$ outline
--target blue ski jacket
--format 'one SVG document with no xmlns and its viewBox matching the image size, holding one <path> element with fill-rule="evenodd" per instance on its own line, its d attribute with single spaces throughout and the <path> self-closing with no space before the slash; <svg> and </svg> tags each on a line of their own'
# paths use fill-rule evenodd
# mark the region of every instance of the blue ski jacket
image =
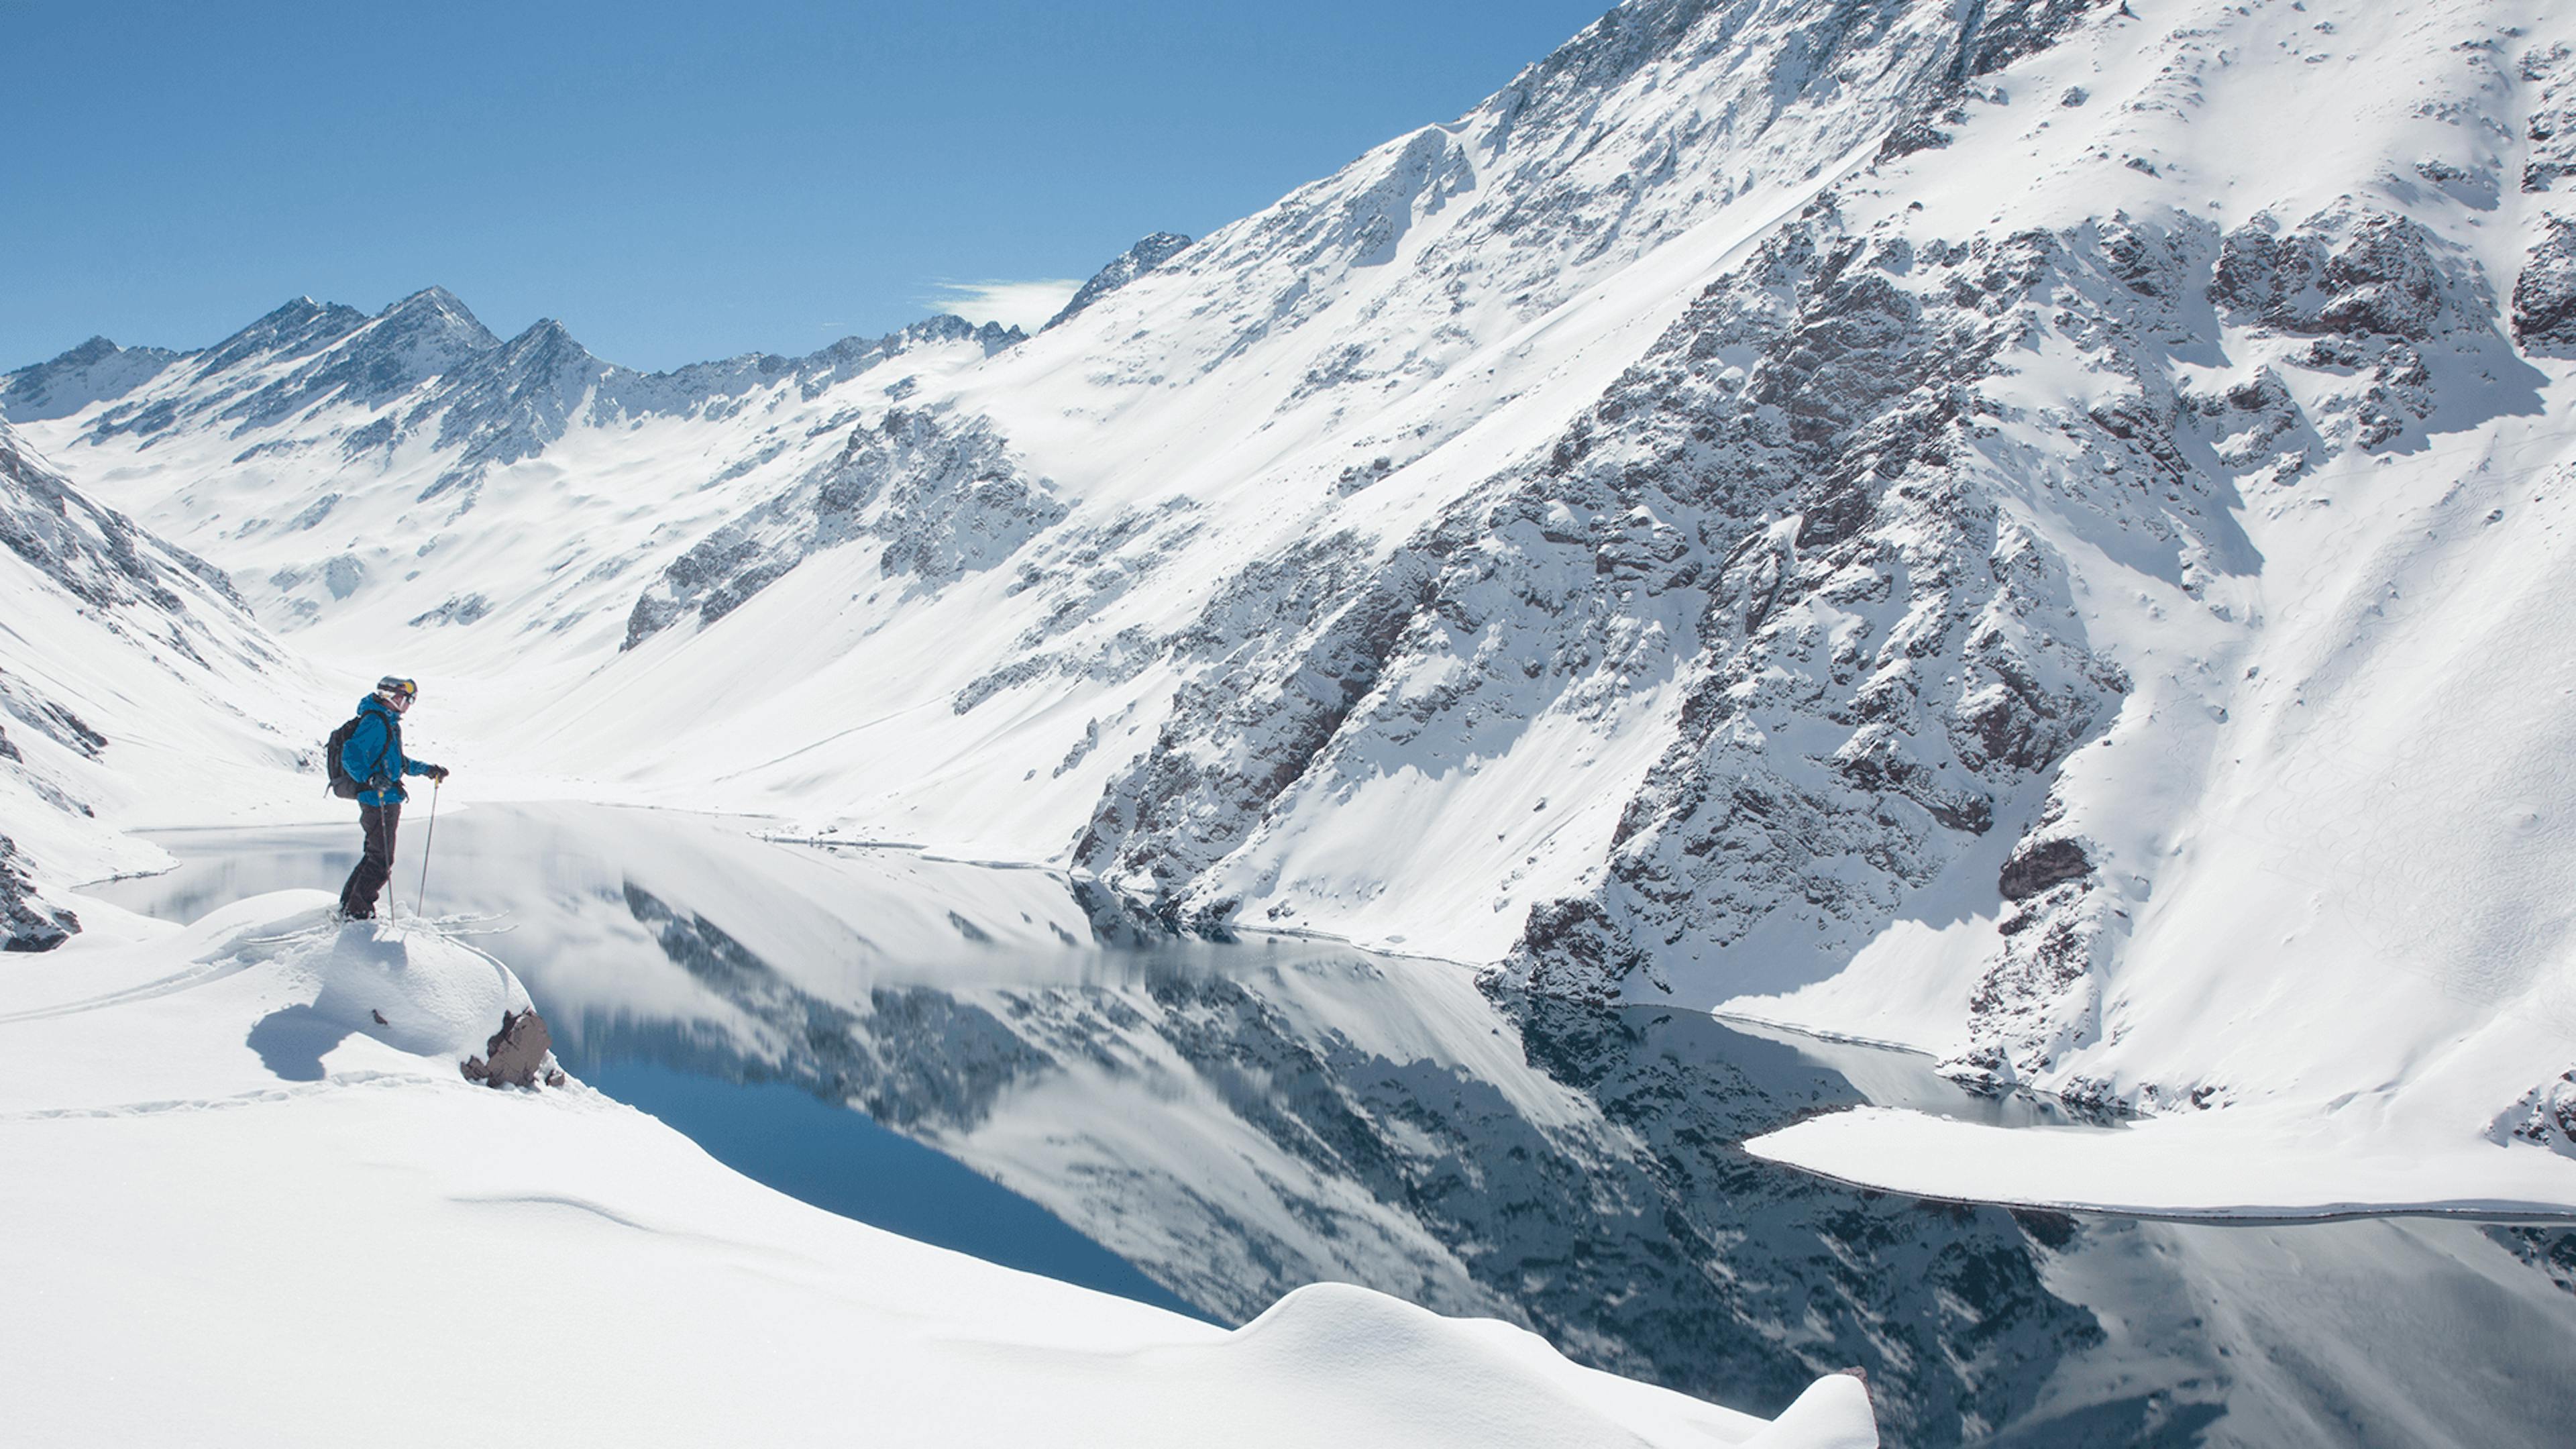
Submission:
<svg viewBox="0 0 2576 1449">
<path fill-rule="evenodd" d="M 439 767 L 407 757 L 403 752 L 399 718 L 381 696 L 371 693 L 360 702 L 357 711 L 358 724 L 343 747 L 341 761 L 343 770 L 363 787 L 357 799 L 362 805 L 382 806 L 409 798 L 400 780 L 406 775 L 425 775 Z"/>
</svg>

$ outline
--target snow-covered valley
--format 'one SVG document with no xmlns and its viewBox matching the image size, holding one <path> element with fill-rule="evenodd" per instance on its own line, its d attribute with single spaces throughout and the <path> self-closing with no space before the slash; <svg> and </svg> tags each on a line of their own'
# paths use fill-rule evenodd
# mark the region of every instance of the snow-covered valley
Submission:
<svg viewBox="0 0 2576 1449">
<path fill-rule="evenodd" d="M 194 351 L 98 341 L 0 376 L 0 905 L 15 1035 L 42 1045 L 2 1100 L 0 1132 L 134 1136 L 134 1172 L 189 1127 L 367 1110 L 255 1082 L 235 1013 L 313 976 L 263 956 L 221 985 L 116 1001 L 286 910 L 168 935 L 80 888 L 170 864 L 150 828 L 341 820 L 320 789 L 320 738 L 382 671 L 422 680 L 414 736 L 471 800 L 600 802 L 763 817 L 770 832 L 1032 866 L 1031 943 L 1062 876 L 1146 931 L 1329 940 L 1456 965 L 1438 1020 L 1499 999 L 1714 1012 L 1740 1027 L 1907 1048 L 1974 1090 L 2044 1092 L 2114 1127 L 2013 1128 L 1866 1092 L 1803 1120 L 1745 1122 L 1754 1156 L 1900 1194 L 2172 1217 L 2576 1211 L 2576 610 L 2566 489 L 2576 444 L 2576 21 L 2537 0 L 1631 0 L 1455 121 L 1422 127 L 1207 237 L 1147 236 L 1034 334 L 941 317 L 797 358 L 753 355 L 648 375 L 596 358 L 552 321 L 504 340 L 437 286 L 373 314 L 302 297 Z M 459 1088 L 421 1099 L 423 1142 L 504 1111 L 546 1143 L 602 1123 L 643 1168 L 588 1212 L 661 1224 L 656 1251 L 869 1256 L 841 1226 L 761 1206 L 736 1238 L 692 1236 L 757 1193 L 597 1097 L 503 1109 Z M 224 1038 L 225 1057 L 170 1046 L 167 1090 L 109 1086 L 72 1037 L 105 1024 Z M 1342 1232 L 1438 1263 L 1421 1229 L 1236 1144 L 1212 1157 L 1344 1212 Z M 324 1065 L 361 1102 L 437 1073 L 361 1032 Z M 1148 1358 L 1219 1341 L 1122 1306 L 1100 1331 Z M 280 1152 L 289 1130 L 214 1125 L 197 1160 Z M 1511 1395 L 1593 1380 L 1510 1347 Z M 1030 1374 L 1048 1354 L 980 1322 L 955 1331 Z M 1275 1223 L 1260 1254 L 1334 1273 L 1333 1254 Z M 1522 1313 L 1443 1267 L 1443 1311 Z M 957 1138 L 939 1145 L 1008 1181 L 1021 1148 Z M 21 1177 L 11 1223 L 78 1207 Z M 473 1194 L 431 1146 L 396 1169 Z M 1436 1031 L 1371 1059 L 1463 1060 Z M 1364 1041 L 1365 991 L 1312 1013 Z M 1137 1240 L 1119 1250 L 1183 1265 L 1201 1248 Z M 724 1030 L 776 1047 L 786 1026 L 725 1017 Z M 891 1297 L 818 1313 L 908 1313 Z"/>
</svg>

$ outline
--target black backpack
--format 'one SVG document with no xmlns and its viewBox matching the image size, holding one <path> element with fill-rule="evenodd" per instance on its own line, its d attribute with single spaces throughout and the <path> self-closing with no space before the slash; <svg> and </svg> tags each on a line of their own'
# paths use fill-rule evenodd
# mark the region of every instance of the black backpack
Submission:
<svg viewBox="0 0 2576 1449">
<path fill-rule="evenodd" d="M 365 716 L 360 713 L 339 726 L 325 739 L 327 788 L 331 795 L 344 799 L 356 799 L 364 788 L 363 783 L 349 776 L 342 762 L 343 749 Z M 389 721 L 386 748 L 388 752 L 395 747 L 398 737 Z M 384 757 L 380 752 L 379 765 Z"/>
</svg>

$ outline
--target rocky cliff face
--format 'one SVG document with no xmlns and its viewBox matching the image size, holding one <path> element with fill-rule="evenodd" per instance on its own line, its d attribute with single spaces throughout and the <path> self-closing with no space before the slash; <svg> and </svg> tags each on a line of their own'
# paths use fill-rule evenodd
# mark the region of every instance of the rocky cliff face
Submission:
<svg viewBox="0 0 2576 1449">
<path fill-rule="evenodd" d="M 1136 764 L 1113 779 L 1073 858 L 1214 921 L 1300 922 L 1337 883 L 1295 867 L 1314 822 L 1403 769 L 1472 775 L 1548 716 L 1591 716 L 1663 737 L 1652 764 L 1606 786 L 1626 798 L 1581 891 L 1534 901 L 1503 969 L 1515 982 L 1591 998 L 1789 987 L 1831 971 L 1906 920 L 1993 911 L 1994 940 L 1967 989 L 1954 1071 L 1983 1080 L 2045 1080 L 2081 1099 L 2156 1104 L 2160 1084 L 2119 1083 L 2069 1065 L 2105 1039 L 2106 988 L 2149 868 L 2130 854 L 2120 890 L 2085 828 L 2104 806 L 2058 788 L 2058 768 L 2128 709 L 2133 669 L 2158 653 L 2105 644 L 2097 598 L 2124 576 L 2156 579 L 2226 635 L 2263 623 L 2241 601 L 2265 560 L 2239 520 L 2332 506 L 2313 479 L 2333 464 L 2402 462 L 2536 407 L 2534 358 L 2556 349 L 2567 222 L 2545 209 L 2511 295 L 2464 224 L 2495 206 L 2500 158 L 2474 170 L 2428 157 L 2403 182 L 2221 227 L 2182 204 L 2142 153 L 2107 171 L 2137 183 L 2143 199 L 2046 226 L 1944 229 L 1886 177 L 1826 192 L 1717 282 L 1543 452 L 1483 481 L 1400 543 L 1325 534 L 1295 545 L 1258 608 L 1272 628 L 1229 633 Z M 1954 129 L 1994 115 L 2010 98 L 1977 78 L 2044 49 L 2086 15 L 2071 5 L 1992 15 L 1919 87 L 1880 158 L 1934 179 Z M 2135 107 L 2190 113 L 2224 61 L 2214 33 L 2180 28 L 2161 38 L 2172 60 Z M 2490 97 L 2553 71 L 2555 51 L 2476 42 L 2450 80 Z M 1208 608 L 1222 618 L 1263 575 L 1246 570 Z M 2555 144 L 2544 92 L 2532 137 Z M 2053 103 L 2080 111 L 2091 98 L 2070 86 Z M 2211 1089 L 2164 1082 L 2161 1101 Z"/>
</svg>

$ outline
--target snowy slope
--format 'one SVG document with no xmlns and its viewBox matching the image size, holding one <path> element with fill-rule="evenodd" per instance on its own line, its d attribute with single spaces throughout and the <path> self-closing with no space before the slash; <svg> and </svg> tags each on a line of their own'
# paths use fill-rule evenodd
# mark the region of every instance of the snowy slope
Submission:
<svg viewBox="0 0 2576 1449">
<path fill-rule="evenodd" d="M 1501 1322 L 1446 1319 L 1351 1286 L 1308 1287 L 1236 1332 L 928 1248 L 798 1204 L 725 1170 L 667 1127 L 585 1090 L 487 1091 L 456 1074 L 485 1013 L 525 996 L 500 962 L 425 930 L 328 925 L 318 891 L 241 902 L 189 928 L 118 946 L 86 938 L 0 979 L 0 1146 L 15 1169 L 0 1180 L 0 1260 L 19 1303 L 45 1305 L 0 1326 L 0 1374 L 15 1436 L 43 1443 L 451 1444 L 494 1428 L 556 1443 L 1313 1444 L 1873 1446 L 1877 1440 L 1859 1381 L 1828 1377 L 1771 1423 L 1567 1363 L 1535 1336 Z"/>
<path fill-rule="evenodd" d="M 1625 4 L 1464 118 L 1398 138 L 1271 208 L 1177 249 L 1152 237 L 1035 338 L 924 328 L 826 360 L 750 359 L 646 379 L 594 360 L 544 324 L 504 344 L 434 289 L 373 317 L 299 303 L 201 354 L 90 347 L 10 377 L 0 404 L 108 499 L 228 567 L 271 623 L 330 666 L 421 673 L 487 787 L 770 809 L 870 834 L 1069 865 L 1200 922 L 1323 931 L 1499 967 L 1541 990 L 1662 998 L 1924 1048 L 1973 1079 L 2033 1083 L 2112 1106 L 2394 1142 L 2486 1143 L 2569 1204 L 2576 985 L 2564 948 L 2572 855 L 2556 488 L 2576 326 L 2570 23 L 2538 3 L 1946 3 Z"/>
<path fill-rule="evenodd" d="M 892 360 L 904 376 L 985 356 L 1018 335 L 938 317 L 876 341 L 851 339 L 801 359 L 749 356 L 648 376 L 595 359 L 551 320 L 501 342 L 452 295 L 433 286 L 371 316 L 298 298 L 213 347 L 183 354 L 94 342 L 8 377 L 0 405 L 76 453 L 81 478 L 170 532 L 215 546 L 253 604 L 311 654 L 373 657 L 399 638 L 426 674 L 451 657 L 507 657 L 523 666 L 578 657 L 621 640 L 625 613 L 648 572 L 806 457 L 839 447 L 816 431 L 834 417 L 819 401 Z M 468 650 L 435 648 L 441 634 L 490 617 Z M 56 417 L 68 398 L 93 399 Z"/>
<path fill-rule="evenodd" d="M 296 790 L 290 772 L 320 743 L 296 737 L 312 708 L 308 673 L 253 620 L 221 571 L 94 502 L 0 422 L 0 945 L 11 951 L 49 949 L 78 928 L 78 913 L 62 900 L 63 887 L 106 875 L 166 867 L 167 854 L 122 832 L 133 826 L 258 813 L 281 793 Z"/>
</svg>

